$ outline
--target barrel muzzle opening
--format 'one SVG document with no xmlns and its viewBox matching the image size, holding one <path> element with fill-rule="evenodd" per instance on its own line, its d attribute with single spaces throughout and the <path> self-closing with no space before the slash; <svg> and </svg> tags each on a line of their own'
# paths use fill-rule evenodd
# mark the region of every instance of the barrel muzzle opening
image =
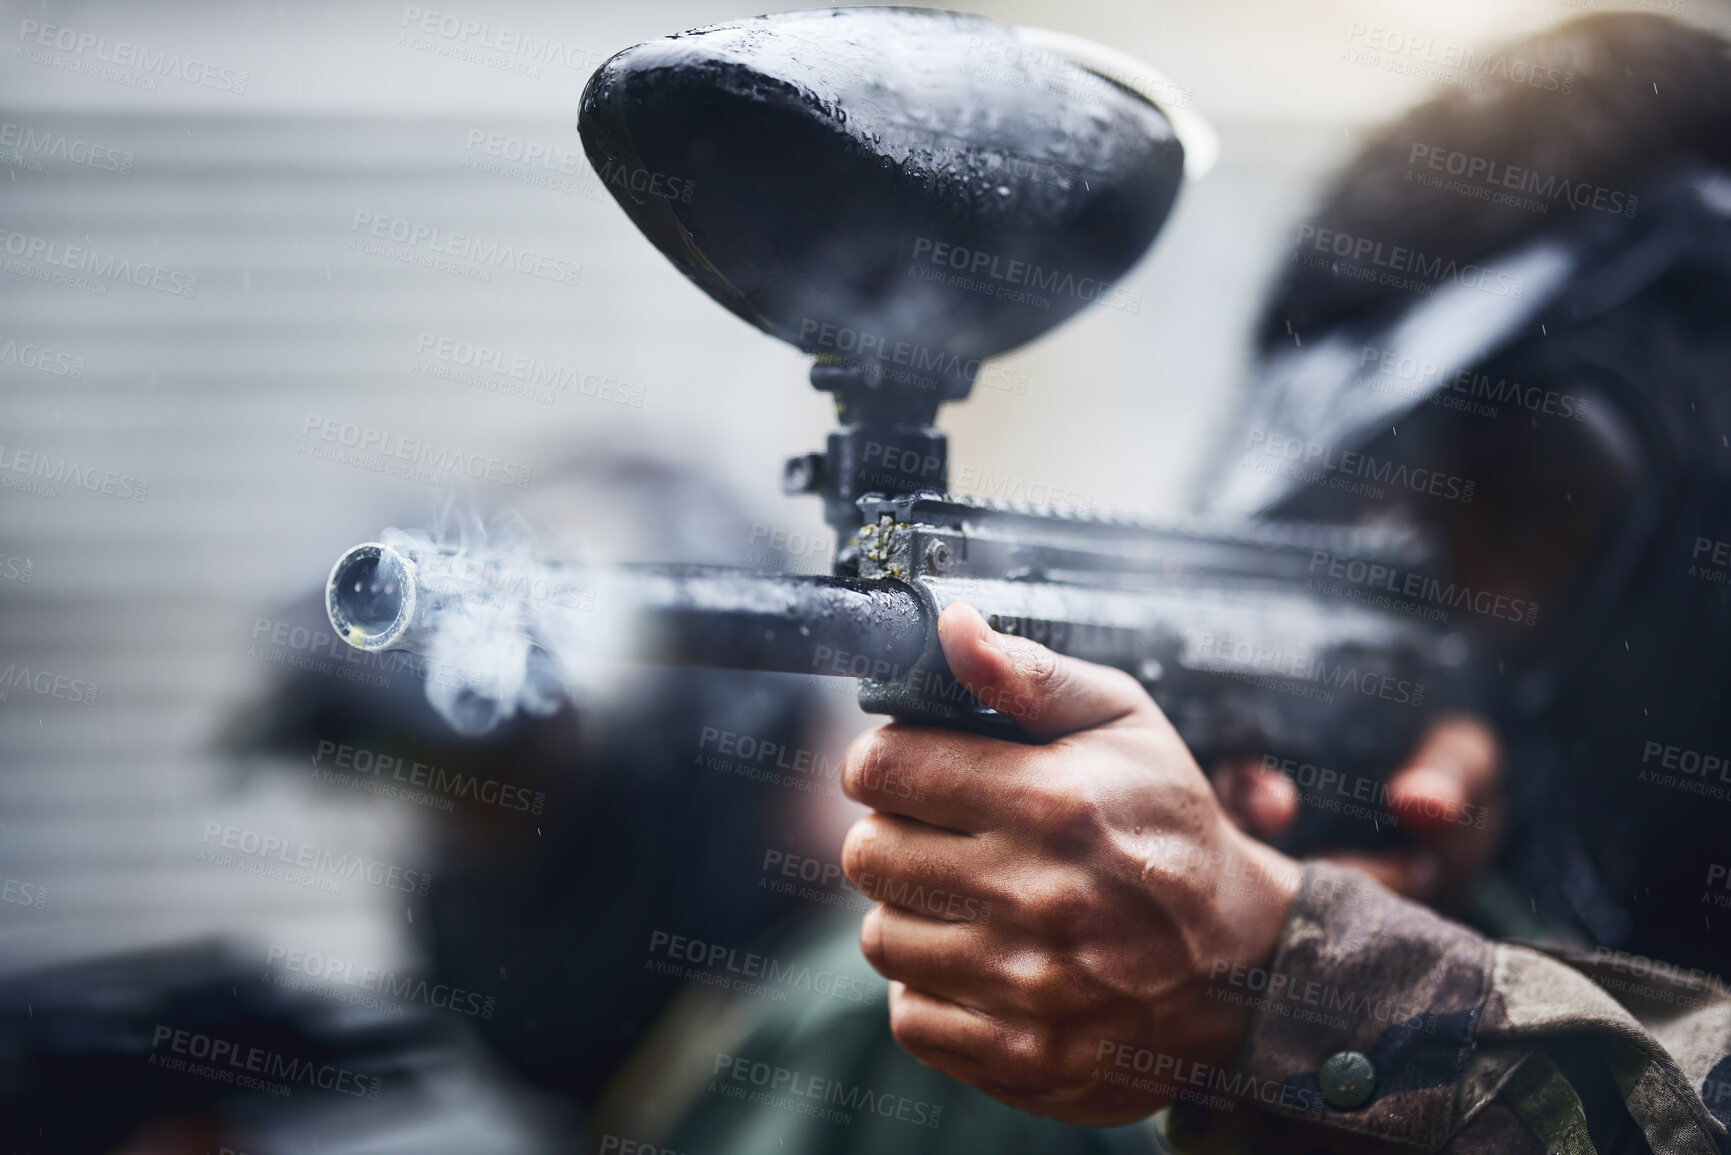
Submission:
<svg viewBox="0 0 1731 1155">
<path fill-rule="evenodd" d="M 401 639 L 413 620 L 416 607 L 416 589 L 411 563 L 399 552 L 379 542 L 359 544 L 342 555 L 333 566 L 326 588 L 326 611 L 337 636 L 355 648 L 369 651 L 386 650 Z"/>
</svg>

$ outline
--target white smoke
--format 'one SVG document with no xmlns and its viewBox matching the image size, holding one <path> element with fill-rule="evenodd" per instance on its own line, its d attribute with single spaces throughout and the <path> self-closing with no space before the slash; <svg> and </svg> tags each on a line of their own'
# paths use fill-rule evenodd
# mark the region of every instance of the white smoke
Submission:
<svg viewBox="0 0 1731 1155">
<path fill-rule="evenodd" d="M 416 628 L 425 662 L 427 700 L 455 731 L 466 736 L 480 736 L 520 712 L 540 718 L 552 714 L 567 700 L 583 700 L 596 687 L 607 657 L 619 653 L 626 622 L 609 611 L 605 568 L 542 560 L 535 554 L 533 533 L 521 518 L 510 513 L 487 521 L 449 506 L 436 532 L 389 528 L 379 541 L 408 558 L 418 570 Z"/>
</svg>

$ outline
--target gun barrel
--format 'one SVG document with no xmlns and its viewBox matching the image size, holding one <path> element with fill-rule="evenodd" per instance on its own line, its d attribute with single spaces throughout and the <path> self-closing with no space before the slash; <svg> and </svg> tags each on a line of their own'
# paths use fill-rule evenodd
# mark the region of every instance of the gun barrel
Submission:
<svg viewBox="0 0 1731 1155">
<path fill-rule="evenodd" d="M 743 669 L 877 678 L 911 667 L 925 649 L 931 626 L 925 606 L 911 588 L 899 582 L 858 580 L 816 575 L 766 575 L 724 570 L 659 570 L 635 572 L 642 626 L 637 656 L 652 661 Z"/>
<path fill-rule="evenodd" d="M 441 626 L 440 617 L 461 605 L 518 602 L 525 611 L 515 618 L 538 643 L 580 635 L 599 615 L 608 627 L 587 632 L 623 638 L 615 656 L 655 662 L 792 673 L 871 677 L 910 668 L 925 650 L 932 625 L 925 604 L 912 588 L 893 579 L 867 581 L 819 575 L 775 575 L 713 567 L 535 564 L 532 572 L 454 566 L 458 554 L 447 551 L 416 553 L 369 541 L 346 551 L 333 566 L 326 588 L 326 611 L 339 638 L 362 650 L 422 649 Z"/>
</svg>

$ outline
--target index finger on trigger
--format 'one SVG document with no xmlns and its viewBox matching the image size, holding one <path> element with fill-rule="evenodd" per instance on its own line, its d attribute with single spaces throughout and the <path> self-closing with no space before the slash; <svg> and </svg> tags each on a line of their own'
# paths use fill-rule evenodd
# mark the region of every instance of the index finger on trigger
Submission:
<svg viewBox="0 0 1731 1155">
<path fill-rule="evenodd" d="M 857 737 L 847 751 L 842 773 L 843 790 L 849 797 L 876 810 L 905 816 L 962 833 L 978 833 L 996 826 L 1015 791 L 1007 789 L 1038 748 L 931 725 L 891 723 Z"/>
</svg>

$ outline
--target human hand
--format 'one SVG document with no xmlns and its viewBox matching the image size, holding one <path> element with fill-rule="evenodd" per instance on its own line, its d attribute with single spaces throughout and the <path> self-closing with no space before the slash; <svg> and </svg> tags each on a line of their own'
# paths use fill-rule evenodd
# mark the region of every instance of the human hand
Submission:
<svg viewBox="0 0 1731 1155">
<path fill-rule="evenodd" d="M 1502 834 L 1500 751 L 1495 735 L 1478 719 L 1458 714 L 1439 720 L 1421 739 L 1410 756 L 1389 780 L 1387 805 L 1406 837 L 1402 845 L 1378 852 L 1337 849 L 1317 855 L 1362 869 L 1394 892 L 1447 909 L 1457 908 L 1495 857 Z M 1230 762 L 1216 769 L 1213 781 L 1223 804 L 1241 828 L 1260 838 L 1272 839 L 1286 829 L 1297 815 L 1301 801 L 1299 785 L 1279 769 L 1255 762 Z"/>
<path fill-rule="evenodd" d="M 1018 1108 L 1080 1124 L 1110 1125 L 1142 1118 L 1171 1100 L 1158 1086 L 1133 1087 L 1098 1077 L 1106 1047 L 1136 1046 L 1192 1062 L 1218 1063 L 1238 1051 L 1249 1025 L 1249 1007 L 1205 998 L 1209 977 L 1224 965 L 1263 966 L 1273 953 L 1298 884 L 1299 865 L 1235 827 L 1180 738 L 1137 682 L 1120 671 L 1062 657 L 1033 642 L 995 633 L 972 607 L 952 604 L 939 619 L 943 649 L 954 675 L 983 702 L 1016 719 L 1041 745 L 1025 745 L 931 726 L 892 723 L 861 736 L 849 749 L 842 778 L 849 796 L 875 810 L 852 826 L 844 844 L 842 866 L 857 888 L 880 901 L 863 919 L 860 944 L 867 960 L 891 981 L 890 1022 L 894 1036 L 915 1058 Z"/>
</svg>

